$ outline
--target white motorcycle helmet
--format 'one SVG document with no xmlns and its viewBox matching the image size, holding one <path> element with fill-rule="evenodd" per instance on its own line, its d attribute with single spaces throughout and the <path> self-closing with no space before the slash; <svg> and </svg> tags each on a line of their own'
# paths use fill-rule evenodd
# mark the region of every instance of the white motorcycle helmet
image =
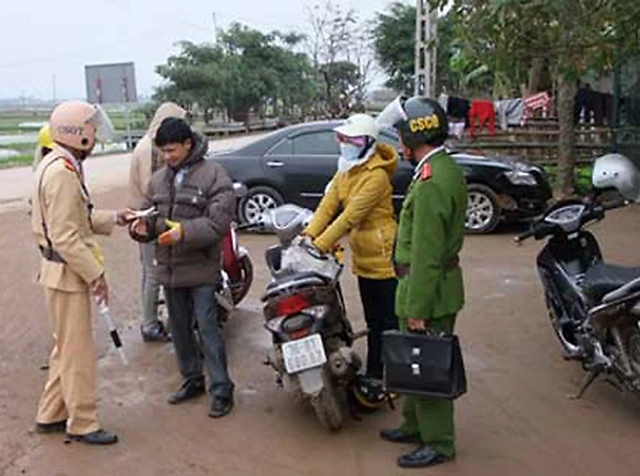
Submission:
<svg viewBox="0 0 640 476">
<path fill-rule="evenodd" d="M 615 153 L 611 153 L 598 158 L 595 162 L 592 177 L 592 183 L 595 188 L 603 189 L 610 188 L 615 188 L 625 199 L 636 202 L 640 202 L 640 173 L 632 161 L 623 155 Z"/>
</svg>

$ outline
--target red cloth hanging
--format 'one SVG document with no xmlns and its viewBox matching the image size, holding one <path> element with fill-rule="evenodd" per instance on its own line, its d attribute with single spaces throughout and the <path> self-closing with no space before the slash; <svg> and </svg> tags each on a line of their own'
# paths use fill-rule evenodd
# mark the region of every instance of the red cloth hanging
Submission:
<svg viewBox="0 0 640 476">
<path fill-rule="evenodd" d="M 488 100 L 472 100 L 471 107 L 469 113 L 469 117 L 471 129 L 471 136 L 475 136 L 476 118 L 479 120 L 479 127 L 481 130 L 488 121 L 488 128 L 491 135 L 495 135 L 495 128 L 496 116 L 493 102 Z"/>
</svg>

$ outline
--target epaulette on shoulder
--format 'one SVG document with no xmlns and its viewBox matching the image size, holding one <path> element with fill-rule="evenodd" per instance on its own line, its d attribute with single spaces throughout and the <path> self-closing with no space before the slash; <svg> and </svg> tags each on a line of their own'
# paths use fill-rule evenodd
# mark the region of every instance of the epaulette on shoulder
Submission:
<svg viewBox="0 0 640 476">
<path fill-rule="evenodd" d="M 422 167 L 420 171 L 420 181 L 427 181 L 432 178 L 433 174 L 432 168 L 430 163 L 426 162 Z"/>
<path fill-rule="evenodd" d="M 72 162 L 68 159 L 64 158 L 62 160 L 65 168 L 70 171 L 76 173 L 76 171 L 75 167 Z"/>
</svg>

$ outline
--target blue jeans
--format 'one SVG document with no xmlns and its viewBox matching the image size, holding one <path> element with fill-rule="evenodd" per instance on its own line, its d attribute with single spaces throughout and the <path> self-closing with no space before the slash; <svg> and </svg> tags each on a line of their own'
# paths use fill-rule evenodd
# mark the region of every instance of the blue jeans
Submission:
<svg viewBox="0 0 640 476">
<path fill-rule="evenodd" d="M 165 288 L 166 297 L 174 347 L 176 351 L 178 367 L 185 382 L 203 377 L 203 354 L 209 380 L 209 393 L 212 398 L 231 398 L 234 386 L 228 373 L 225 344 L 217 318 L 215 295 L 215 288 L 212 284 L 206 286 L 182 288 Z M 202 354 L 194 333 L 194 322 L 197 322 L 198 331 L 200 335 L 202 347 Z"/>
</svg>

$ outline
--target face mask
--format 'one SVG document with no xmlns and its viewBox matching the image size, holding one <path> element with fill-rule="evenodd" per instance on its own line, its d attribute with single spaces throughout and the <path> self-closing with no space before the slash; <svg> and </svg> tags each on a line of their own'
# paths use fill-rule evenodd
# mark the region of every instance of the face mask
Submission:
<svg viewBox="0 0 640 476">
<path fill-rule="evenodd" d="M 341 155 L 338 161 L 338 172 L 347 172 L 356 166 L 364 164 L 371 156 L 375 151 L 373 147 L 369 150 L 370 151 L 361 158 L 359 157 L 362 152 L 362 148 L 348 144 L 340 144 L 341 151 Z"/>
<path fill-rule="evenodd" d="M 341 157 L 348 161 L 354 161 L 359 160 L 362 151 L 362 147 L 357 146 L 353 144 L 341 143 L 340 148 Z"/>
</svg>

